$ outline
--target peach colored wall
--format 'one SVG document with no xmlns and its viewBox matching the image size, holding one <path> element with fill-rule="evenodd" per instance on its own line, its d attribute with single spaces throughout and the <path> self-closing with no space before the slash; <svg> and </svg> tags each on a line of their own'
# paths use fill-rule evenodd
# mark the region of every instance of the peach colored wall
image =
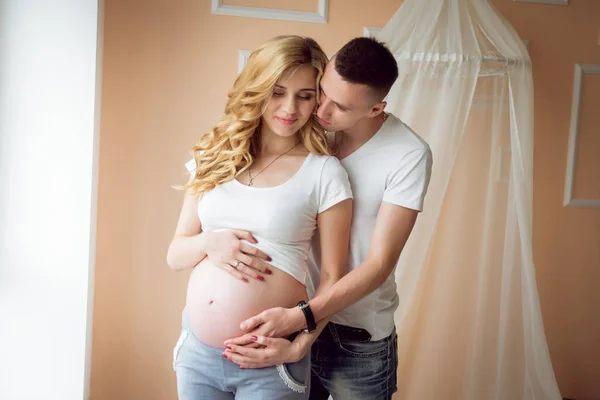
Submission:
<svg viewBox="0 0 600 400">
<path fill-rule="evenodd" d="M 534 205 L 534 234 L 533 241 L 539 293 L 547 338 L 555 373 L 563 396 L 580 400 L 600 400 L 600 292 L 597 287 L 600 280 L 600 209 L 572 209 L 562 208 L 574 73 L 574 63 L 600 64 L 600 48 L 597 41 L 599 27 L 600 3 L 596 0 L 570 0 L 567 6 L 514 3 L 510 0 L 502 0 L 493 2 L 515 27 L 522 38 L 531 40 L 530 52 L 532 59 L 535 96 Z M 599 124 L 593 128 L 596 133 L 596 157 L 600 152 L 598 134 Z M 583 136 L 580 149 L 595 144 Z M 588 181 L 583 174 L 577 173 L 576 182 Z M 596 91 L 596 110 L 600 109 L 599 95 Z"/>
<path fill-rule="evenodd" d="M 209 0 L 106 0 L 97 252 L 91 393 L 92 400 L 175 399 L 175 381 L 171 365 L 172 349 L 179 332 L 180 316 L 188 273 L 172 273 L 165 264 L 165 256 L 180 207 L 181 193 L 169 187 L 184 180 L 183 164 L 187 159 L 187 151 L 201 132 L 207 131 L 222 111 L 227 92 L 237 73 L 237 49 L 251 49 L 273 35 L 295 33 L 313 36 L 330 55 L 352 37 L 362 35 L 363 26 L 383 26 L 400 5 L 402 0 L 330 0 L 329 24 L 316 24 L 211 15 Z M 570 7 L 520 3 L 510 0 L 494 0 L 495 4 L 525 39 L 530 39 L 534 68 L 536 127 L 534 241 L 540 297 L 552 359 L 562 393 L 580 400 L 600 399 L 600 364 L 592 354 L 600 355 L 600 291 L 596 290 L 600 277 L 600 210 L 564 209 L 562 203 L 574 62 L 600 63 L 598 36 L 600 3 L 595 0 L 571 0 Z M 292 9 L 295 2 L 270 0 L 229 0 L 223 4 L 269 5 Z"/>
</svg>

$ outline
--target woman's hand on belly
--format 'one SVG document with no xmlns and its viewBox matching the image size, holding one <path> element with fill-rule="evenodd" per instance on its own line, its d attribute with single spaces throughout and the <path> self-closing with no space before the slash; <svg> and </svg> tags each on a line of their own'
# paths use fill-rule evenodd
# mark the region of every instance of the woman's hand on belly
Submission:
<svg viewBox="0 0 600 400">
<path fill-rule="evenodd" d="M 270 338 L 262 336 L 254 336 L 240 344 L 233 344 L 227 345 L 223 354 L 228 360 L 237 364 L 242 368 L 265 368 L 285 363 L 290 363 L 298 361 L 307 354 L 301 350 L 297 344 L 287 339 L 277 338 Z"/>
<path fill-rule="evenodd" d="M 248 342 L 252 336 L 265 336 L 273 338 L 284 338 L 306 327 L 306 320 L 302 311 L 299 307 L 283 308 L 285 307 L 275 307 L 266 310 L 244 321 L 240 325 L 240 329 L 249 333 L 243 336 L 226 341 L 225 344 L 243 344 Z"/>
<path fill-rule="evenodd" d="M 271 274 L 272 272 L 264 261 L 270 261 L 271 259 L 267 254 L 257 248 L 241 240 L 256 244 L 257 242 L 250 232 L 238 230 L 227 230 L 216 232 L 202 232 L 205 236 L 204 245 L 204 250 L 209 260 L 216 266 L 222 269 L 237 279 L 247 282 L 249 278 L 260 280 L 264 280 L 263 274 Z"/>
</svg>

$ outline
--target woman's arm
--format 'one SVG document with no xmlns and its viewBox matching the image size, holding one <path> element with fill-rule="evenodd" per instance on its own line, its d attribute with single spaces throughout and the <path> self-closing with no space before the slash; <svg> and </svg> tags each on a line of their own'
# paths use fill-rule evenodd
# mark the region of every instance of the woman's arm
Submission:
<svg viewBox="0 0 600 400">
<path fill-rule="evenodd" d="M 174 236 L 169 246 L 167 253 L 167 263 L 174 271 L 178 271 L 192 268 L 199 263 L 202 259 L 206 257 L 206 253 L 203 249 L 203 242 L 206 237 L 201 235 L 202 227 L 197 212 L 197 200 L 191 193 L 186 193 L 180 213 Z"/>
</svg>

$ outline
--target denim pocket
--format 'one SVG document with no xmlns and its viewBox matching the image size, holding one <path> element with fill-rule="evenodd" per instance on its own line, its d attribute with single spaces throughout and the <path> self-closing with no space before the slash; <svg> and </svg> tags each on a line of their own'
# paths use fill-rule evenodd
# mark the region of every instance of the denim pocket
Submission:
<svg viewBox="0 0 600 400">
<path fill-rule="evenodd" d="M 179 353 L 184 343 L 188 336 L 188 334 L 187 330 L 183 329 L 182 330 L 180 336 L 173 350 L 173 367 L 174 371 L 176 368 L 176 364 L 179 357 Z"/>
<path fill-rule="evenodd" d="M 310 353 L 296 363 L 282 364 L 276 366 L 278 372 L 282 380 L 283 380 L 287 387 L 296 392 L 301 393 L 305 393 L 307 389 L 307 383 L 310 371 Z"/>
<path fill-rule="evenodd" d="M 390 338 L 386 338 L 376 341 L 367 342 L 345 341 L 338 340 L 338 344 L 341 350 L 349 355 L 359 358 L 364 358 L 379 357 L 386 354 L 390 351 Z"/>
</svg>

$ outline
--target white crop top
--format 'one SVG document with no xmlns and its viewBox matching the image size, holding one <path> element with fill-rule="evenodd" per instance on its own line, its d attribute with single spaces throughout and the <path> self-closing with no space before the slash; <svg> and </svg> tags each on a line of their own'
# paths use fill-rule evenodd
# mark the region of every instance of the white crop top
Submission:
<svg viewBox="0 0 600 400">
<path fill-rule="evenodd" d="M 278 186 L 266 188 L 249 187 L 234 179 L 202 194 L 198 203 L 198 214 L 203 231 L 215 231 L 233 229 L 249 231 L 257 240 L 258 244 L 251 244 L 263 251 L 271 257 L 273 266 L 289 274 L 306 286 L 307 261 L 311 240 L 317 226 L 317 215 L 343 200 L 352 198 L 349 180 L 345 170 L 336 157 L 317 155 L 310 153 L 296 173 L 286 182 Z M 195 170 L 196 163 L 194 159 L 185 164 L 190 173 Z"/>
</svg>

